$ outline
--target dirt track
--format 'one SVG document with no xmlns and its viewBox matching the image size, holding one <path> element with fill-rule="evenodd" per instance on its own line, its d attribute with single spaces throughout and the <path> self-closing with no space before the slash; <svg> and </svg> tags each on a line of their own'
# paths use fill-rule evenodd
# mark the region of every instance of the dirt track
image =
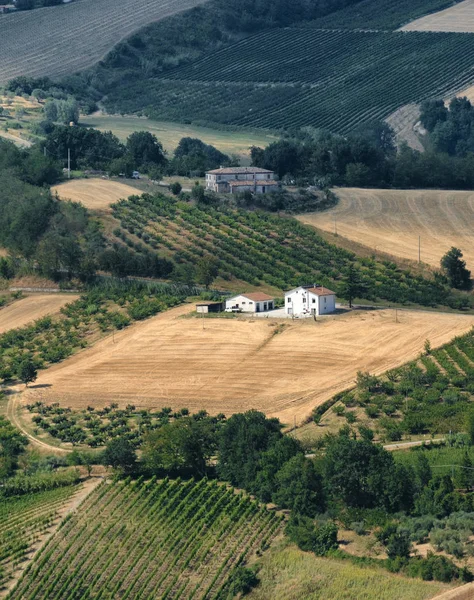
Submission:
<svg viewBox="0 0 474 600">
<path fill-rule="evenodd" d="M 70 294 L 38 294 L 16 301 L 4 308 L 0 309 L 0 334 L 12 329 L 22 327 L 42 317 L 56 313 L 65 305 L 72 302 L 77 299 L 77 296 Z"/>
<path fill-rule="evenodd" d="M 290 322 L 267 319 L 242 320 L 216 319 L 188 319 L 178 318 L 190 307 L 179 307 L 103 340 L 94 346 L 40 374 L 36 383 L 23 396 L 22 402 L 41 400 L 60 403 L 73 408 L 83 408 L 89 405 L 102 406 L 111 402 L 155 409 L 170 406 L 176 409 L 186 407 L 193 411 L 205 409 L 214 414 L 221 412 L 228 414 L 255 408 L 282 419 L 285 423 L 301 422 L 315 406 L 353 384 L 358 370 L 380 373 L 415 357 L 428 337 L 434 347 L 469 329 L 474 323 L 474 317 L 406 311 L 399 312 L 399 323 L 395 322 L 394 311 L 359 312 L 321 321 Z M 283 323 L 286 327 L 280 333 L 277 327 Z"/>
<path fill-rule="evenodd" d="M 465 32 L 470 33 L 474 32 L 474 0 L 466 0 L 449 8 L 418 19 L 401 28 L 402 31 L 427 31 L 450 32 Z"/>
<path fill-rule="evenodd" d="M 441 258 L 452 245 L 462 249 L 468 267 L 474 271 L 474 192 L 427 190 L 372 190 L 353 188 L 342 188 L 335 191 L 340 199 L 339 204 L 333 209 L 320 213 L 306 214 L 298 217 L 300 221 L 333 233 L 336 225 L 338 234 L 378 251 L 413 260 L 418 260 L 418 242 L 421 235 L 421 261 L 438 268 Z"/>
<path fill-rule="evenodd" d="M 139 195 L 141 192 L 135 188 L 118 182 L 96 178 L 88 179 L 75 180 L 56 186 L 52 188 L 53 192 L 57 192 L 60 198 L 64 200 L 68 199 L 73 201 L 82 203 L 86 208 L 93 210 L 106 210 L 112 204 L 123 198 L 127 198 L 132 195 Z"/>
</svg>

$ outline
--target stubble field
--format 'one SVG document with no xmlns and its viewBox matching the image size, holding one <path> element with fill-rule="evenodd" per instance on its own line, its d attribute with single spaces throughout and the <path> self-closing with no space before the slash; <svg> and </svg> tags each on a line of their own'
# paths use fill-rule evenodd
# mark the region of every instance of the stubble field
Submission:
<svg viewBox="0 0 474 600">
<path fill-rule="evenodd" d="M 474 193 L 461 191 L 417 190 L 381 190 L 349 188 L 335 190 L 340 200 L 334 209 L 319 213 L 301 215 L 297 218 L 302 222 L 332 233 L 336 230 L 339 235 L 374 249 L 374 253 L 381 252 L 391 254 L 398 257 L 417 261 L 419 239 L 421 235 L 421 261 L 435 267 L 439 267 L 441 258 L 451 246 L 459 247 L 463 252 L 468 268 L 474 270 Z"/>
<path fill-rule="evenodd" d="M 37 294 L 25 298 L 12 303 L 4 308 L 0 309 L 0 334 L 12 329 L 23 327 L 36 320 L 45 316 L 55 314 L 65 305 L 76 300 L 78 296 L 71 294 Z"/>
<path fill-rule="evenodd" d="M 117 182 L 104 179 L 93 178 L 87 179 L 72 180 L 66 183 L 58 185 L 52 188 L 53 193 L 57 193 L 60 198 L 64 200 L 70 200 L 81 203 L 87 208 L 91 210 L 107 210 L 111 204 L 121 199 L 125 199 L 132 195 L 135 195 L 140 193 L 137 189 L 128 185 Z"/>
<path fill-rule="evenodd" d="M 402 31 L 425 31 L 470 33 L 474 33 L 474 0 L 466 0 L 444 10 L 425 16 L 410 23 L 401 28 Z"/>
<path fill-rule="evenodd" d="M 175 409 L 186 407 L 193 412 L 204 409 L 213 414 L 224 413 L 228 415 L 254 408 L 279 418 L 287 424 L 300 423 L 308 416 L 313 408 L 353 384 L 358 370 L 381 373 L 413 358 L 422 351 L 425 339 L 429 338 L 433 347 L 443 344 L 454 336 L 469 330 L 474 323 L 474 317 L 399 310 L 397 323 L 394 311 L 357 312 L 319 321 L 292 321 L 269 319 L 213 319 L 183 318 L 190 308 L 185 306 L 174 309 L 100 341 L 93 347 L 41 373 L 36 384 L 25 393 L 23 403 L 36 401 L 57 402 L 72 408 L 85 408 L 89 405 L 100 407 L 115 401 L 123 406 L 132 402 L 137 408 L 159 409 L 167 405 Z"/>
</svg>

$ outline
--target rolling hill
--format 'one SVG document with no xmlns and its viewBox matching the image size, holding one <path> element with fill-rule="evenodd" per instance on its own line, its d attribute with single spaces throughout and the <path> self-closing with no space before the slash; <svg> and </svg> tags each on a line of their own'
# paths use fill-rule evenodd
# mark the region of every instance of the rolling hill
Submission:
<svg viewBox="0 0 474 600">
<path fill-rule="evenodd" d="M 448 32 L 465 32 L 474 33 L 474 0 L 465 0 L 441 11 L 417 19 L 409 23 L 402 28 L 405 31 L 425 31 Z"/>
<path fill-rule="evenodd" d="M 93 65 L 103 58 L 119 41 L 146 25 L 202 3 L 205 0 L 136 0 L 132 3 L 128 0 L 80 0 L 70 4 L 4 15 L 0 15 L 0 85 L 5 84 L 8 80 L 21 75 L 35 77 L 69 75 Z"/>
<path fill-rule="evenodd" d="M 12 329 L 22 327 L 36 320 L 46 316 L 58 313 L 63 306 L 76 300 L 78 296 L 71 294 L 37 294 L 14 302 L 4 308 L 0 308 L 0 334 Z"/>
</svg>

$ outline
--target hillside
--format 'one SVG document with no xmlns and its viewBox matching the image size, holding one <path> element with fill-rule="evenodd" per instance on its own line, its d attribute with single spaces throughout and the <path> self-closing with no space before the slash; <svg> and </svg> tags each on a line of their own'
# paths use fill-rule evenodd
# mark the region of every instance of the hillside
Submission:
<svg viewBox="0 0 474 600">
<path fill-rule="evenodd" d="M 53 193 L 57 193 L 62 200 L 71 200 L 83 204 L 86 208 L 94 211 L 108 209 L 112 203 L 137 193 L 136 189 L 126 184 L 97 178 L 83 179 L 73 180 L 57 185 L 52 188 Z"/>
<path fill-rule="evenodd" d="M 9 14 L 0 16 L 0 53 L 2 57 L 0 65 L 0 85 L 17 76 L 23 75 L 36 77 L 70 75 L 77 71 L 91 66 L 103 58 L 120 40 L 152 22 L 200 4 L 204 0 L 137 0 L 132 3 L 127 0 L 81 0 L 70 4 Z"/>
<path fill-rule="evenodd" d="M 281 517 L 223 485 L 202 480 L 197 483 L 191 480 L 185 482 L 164 480 L 158 483 L 153 479 L 145 483 L 133 482 L 104 483 L 95 490 L 49 542 L 27 571 L 17 587 L 9 597 L 22 599 L 109 598 L 138 599 L 153 598 L 218 598 L 220 593 L 224 593 L 234 570 L 244 559 L 271 541 L 281 528 Z"/>
<path fill-rule="evenodd" d="M 14 302 L 3 308 L 0 308 L 0 334 L 1 334 L 11 329 L 23 327 L 40 318 L 57 313 L 59 313 L 60 309 L 67 304 L 73 302 L 79 297 L 72 294 L 37 294 Z"/>
<path fill-rule="evenodd" d="M 441 257 L 453 246 L 458 247 L 463 251 L 468 268 L 474 270 L 473 228 L 474 224 L 474 196 L 471 192 L 426 190 L 374 190 L 351 188 L 339 188 L 336 192 L 340 200 L 335 208 L 319 213 L 305 214 L 298 217 L 301 222 L 332 233 L 336 230 L 339 235 L 373 249 L 375 254 L 379 252 L 417 261 L 418 255 L 419 236 L 421 236 L 421 261 L 439 269 Z"/>
<path fill-rule="evenodd" d="M 227 415 L 255 408 L 288 423 L 301 422 L 308 417 L 312 409 L 352 385 L 359 370 L 381 373 L 416 357 L 423 348 L 424 341 L 429 338 L 433 346 L 437 346 L 470 329 L 474 323 L 473 317 L 468 316 L 405 311 L 396 316 L 393 310 L 369 312 L 364 311 L 318 320 L 291 321 L 276 319 L 214 319 L 182 318 L 191 310 L 190 306 L 177 308 L 107 338 L 71 358 L 41 373 L 35 387 L 29 389 L 22 400 L 23 406 L 38 401 L 57 402 L 66 407 L 82 409 L 91 404 L 99 408 L 116 401 L 122 407 L 130 403 L 140 408 L 160 409 L 167 405 L 178 411 L 184 407 L 195 413 L 203 408 L 212 414 L 223 413 Z M 26 414 L 26 423 L 32 418 Z"/>
<path fill-rule="evenodd" d="M 426 31 L 449 32 L 465 32 L 474 33 L 474 0 L 465 0 L 453 6 L 451 6 L 439 12 L 423 17 L 412 22 L 403 27 L 403 31 Z"/>
</svg>

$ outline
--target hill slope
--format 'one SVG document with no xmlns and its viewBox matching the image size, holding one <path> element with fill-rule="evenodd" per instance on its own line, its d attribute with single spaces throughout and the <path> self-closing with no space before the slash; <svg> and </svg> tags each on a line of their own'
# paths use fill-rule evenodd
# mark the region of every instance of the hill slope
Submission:
<svg viewBox="0 0 474 600">
<path fill-rule="evenodd" d="M 23 327 L 28 324 L 47 315 L 58 313 L 61 308 L 67 304 L 73 302 L 79 297 L 72 294 L 36 294 L 15 302 L 0 310 L 0 334 L 1 334 L 11 329 Z"/>
<path fill-rule="evenodd" d="M 50 76 L 69 75 L 79 70 L 91 66 L 103 58 L 120 40 L 153 21 L 159 20 L 202 3 L 205 0 L 136 0 L 132 3 L 128 0 L 81 0 L 67 5 L 9 14 L 0 16 L 0 85 L 19 75 L 35 76 Z"/>
<path fill-rule="evenodd" d="M 444 10 L 421 18 L 411 22 L 402 29 L 405 31 L 426 31 L 449 32 L 474 32 L 474 0 L 465 0 Z"/>
<path fill-rule="evenodd" d="M 335 208 L 319 213 L 300 215 L 299 220 L 304 223 L 313 225 L 326 231 L 333 232 L 336 224 L 338 234 L 352 240 L 381 252 L 413 260 L 418 260 L 418 242 L 421 235 L 421 260 L 438 269 L 441 257 L 453 246 L 463 249 L 468 268 L 474 270 L 473 228 L 474 224 L 474 196 L 473 192 L 425 190 L 373 190 L 353 188 L 341 188 L 336 191 L 340 201 Z"/>
</svg>

